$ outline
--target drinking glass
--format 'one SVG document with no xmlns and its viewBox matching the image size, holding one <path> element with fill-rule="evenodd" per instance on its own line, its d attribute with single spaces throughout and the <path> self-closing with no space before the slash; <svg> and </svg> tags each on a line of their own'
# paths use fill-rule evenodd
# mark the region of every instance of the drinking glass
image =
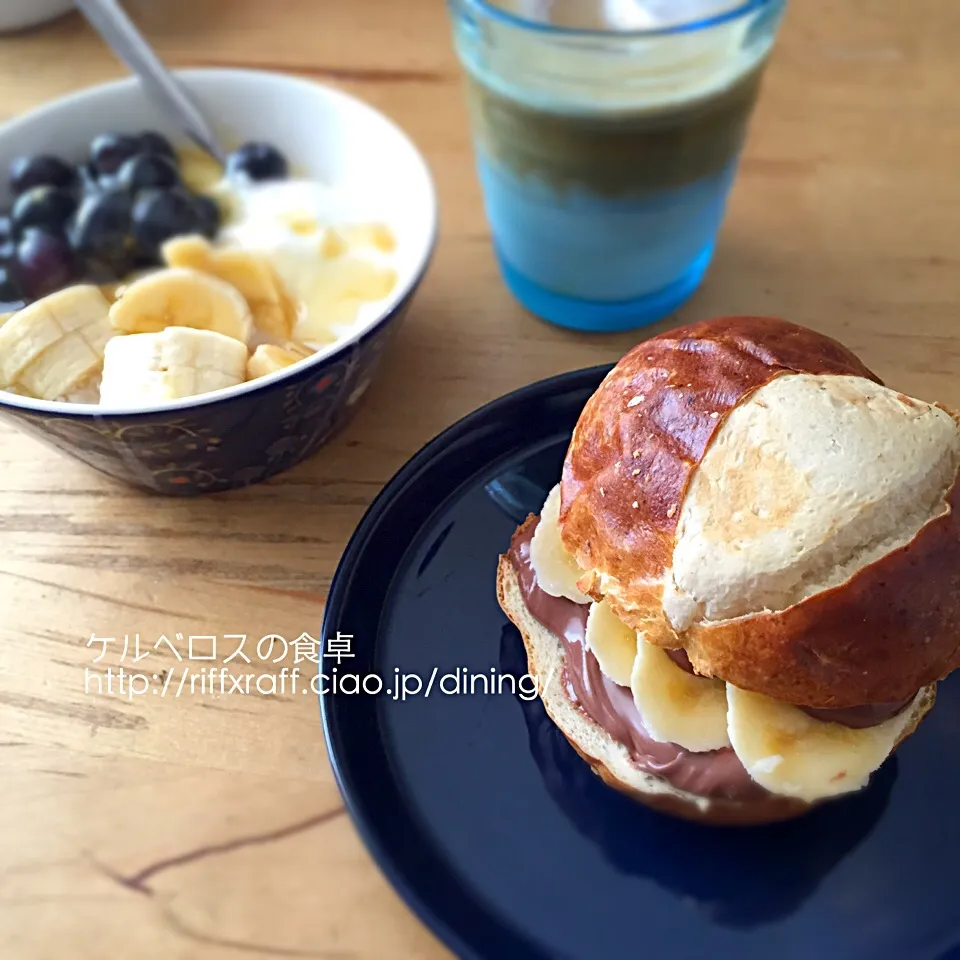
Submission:
<svg viewBox="0 0 960 960">
<path fill-rule="evenodd" d="M 456 50 L 463 66 L 479 178 L 495 250 L 505 282 L 519 302 L 534 314 L 562 326 L 595 331 L 631 329 L 660 319 L 675 310 L 698 288 L 711 260 L 765 66 L 768 61 L 787 0 L 506 0 L 449 0 Z"/>
</svg>

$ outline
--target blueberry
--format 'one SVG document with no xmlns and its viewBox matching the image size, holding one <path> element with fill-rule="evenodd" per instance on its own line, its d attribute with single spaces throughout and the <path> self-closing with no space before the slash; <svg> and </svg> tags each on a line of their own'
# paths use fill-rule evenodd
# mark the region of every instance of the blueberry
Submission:
<svg viewBox="0 0 960 960">
<path fill-rule="evenodd" d="M 0 303 L 5 304 L 11 303 L 20 299 L 20 292 L 10 270 L 4 266 L 0 266 Z"/>
<path fill-rule="evenodd" d="M 76 174 L 71 166 L 53 155 L 37 155 L 16 157 L 9 166 L 9 181 L 11 192 L 17 195 L 35 187 L 44 186 L 58 187 L 67 189 L 73 187 L 76 181 Z"/>
<path fill-rule="evenodd" d="M 132 246 L 131 225 L 132 202 L 127 192 L 116 189 L 87 197 L 82 203 L 74 219 L 71 232 L 71 240 L 74 248 L 83 258 L 92 258 L 110 264 L 123 265 L 127 259 Z"/>
<path fill-rule="evenodd" d="M 286 158 L 272 145 L 260 142 L 248 142 L 235 149 L 227 158 L 226 171 L 228 176 L 241 176 L 253 181 L 285 179 L 288 175 L 288 164 Z"/>
<path fill-rule="evenodd" d="M 125 161 L 117 173 L 117 185 L 132 192 L 151 187 L 166 188 L 178 185 L 180 181 L 179 171 L 171 159 L 155 154 L 142 154 Z"/>
<path fill-rule="evenodd" d="M 135 200 L 132 213 L 132 234 L 140 254 L 147 257 L 158 257 L 161 245 L 170 238 L 199 232 L 200 220 L 194 197 L 180 187 L 165 190 L 154 188 L 141 191 Z"/>
<path fill-rule="evenodd" d="M 28 228 L 35 227 L 54 233 L 62 231 L 67 221 L 76 209 L 77 201 L 73 194 L 66 189 L 49 186 L 39 186 L 31 189 L 19 195 L 13 206 L 11 217 L 15 231 L 19 235 Z"/>
<path fill-rule="evenodd" d="M 11 269 L 21 293 L 31 299 L 37 299 L 69 285 L 78 278 L 78 262 L 65 238 L 37 229 L 29 229 L 19 242 Z"/>
<path fill-rule="evenodd" d="M 218 233 L 222 220 L 222 212 L 218 203 L 211 196 L 200 194 L 193 199 L 199 222 L 199 233 L 210 239 L 214 239 Z"/>
<path fill-rule="evenodd" d="M 176 152 L 168 139 L 160 133 L 153 131 L 145 131 L 138 136 L 139 148 L 139 153 L 141 154 L 165 156 L 176 162 L 177 158 Z"/>
<path fill-rule="evenodd" d="M 134 137 L 122 134 L 110 133 L 97 136 L 91 143 L 90 152 L 90 161 L 98 177 L 116 173 L 124 162 L 138 153 L 139 147 L 138 140 Z"/>
</svg>

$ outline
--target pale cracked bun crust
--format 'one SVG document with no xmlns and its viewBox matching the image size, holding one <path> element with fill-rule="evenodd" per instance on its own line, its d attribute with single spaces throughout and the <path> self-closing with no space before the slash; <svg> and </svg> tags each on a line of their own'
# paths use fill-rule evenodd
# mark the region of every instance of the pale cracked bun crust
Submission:
<svg viewBox="0 0 960 960">
<path fill-rule="evenodd" d="M 788 703 L 830 709 L 904 700 L 960 667 L 960 419 L 957 414 L 888 389 L 845 347 L 817 333 L 775 318 L 725 317 L 669 331 L 640 344 L 624 356 L 587 402 L 573 433 L 562 470 L 560 522 L 562 542 L 585 572 L 578 587 L 596 600 L 607 599 L 620 618 L 658 646 L 684 649 L 697 672 Z"/>
<path fill-rule="evenodd" d="M 817 805 L 786 797 L 772 797 L 746 802 L 705 798 L 674 787 L 662 778 L 643 772 L 633 763 L 625 746 L 618 742 L 570 701 L 563 689 L 564 649 L 559 639 L 531 615 L 525 605 L 515 570 L 508 556 L 501 555 L 497 575 L 497 593 L 500 606 L 521 633 L 527 654 L 528 670 L 541 683 L 540 698 L 549 717 L 578 753 L 604 782 L 640 803 L 664 813 L 689 820 L 717 825 L 751 826 L 788 820 L 803 815 Z M 934 702 L 936 690 L 932 689 L 916 706 L 915 715 L 898 743 L 913 732 Z"/>
</svg>

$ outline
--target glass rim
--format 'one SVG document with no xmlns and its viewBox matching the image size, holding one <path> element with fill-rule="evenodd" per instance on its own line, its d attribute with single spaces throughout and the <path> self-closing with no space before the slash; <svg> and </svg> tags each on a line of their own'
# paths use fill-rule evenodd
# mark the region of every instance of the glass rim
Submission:
<svg viewBox="0 0 960 960">
<path fill-rule="evenodd" d="M 530 20 L 492 4 L 487 0 L 447 0 L 451 7 L 459 6 L 519 29 L 534 33 L 563 37 L 580 37 L 628 40 L 632 39 L 674 35 L 703 30 L 736 20 L 753 12 L 782 3 L 787 0 L 744 0 L 730 10 L 668 26 L 641 28 L 634 28 L 627 30 L 607 30 L 591 28 L 571 27 Z"/>
</svg>

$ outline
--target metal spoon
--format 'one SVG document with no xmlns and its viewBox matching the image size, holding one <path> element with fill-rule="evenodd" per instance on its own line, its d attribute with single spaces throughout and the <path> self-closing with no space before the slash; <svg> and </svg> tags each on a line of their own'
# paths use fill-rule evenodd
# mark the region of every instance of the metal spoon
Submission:
<svg viewBox="0 0 960 960">
<path fill-rule="evenodd" d="M 127 15 L 115 0 L 75 0 L 77 7 L 118 57 L 137 75 L 146 93 L 191 140 L 221 163 L 225 163 L 227 151 L 223 148 L 210 124 L 192 98 L 166 67 Z"/>
</svg>

